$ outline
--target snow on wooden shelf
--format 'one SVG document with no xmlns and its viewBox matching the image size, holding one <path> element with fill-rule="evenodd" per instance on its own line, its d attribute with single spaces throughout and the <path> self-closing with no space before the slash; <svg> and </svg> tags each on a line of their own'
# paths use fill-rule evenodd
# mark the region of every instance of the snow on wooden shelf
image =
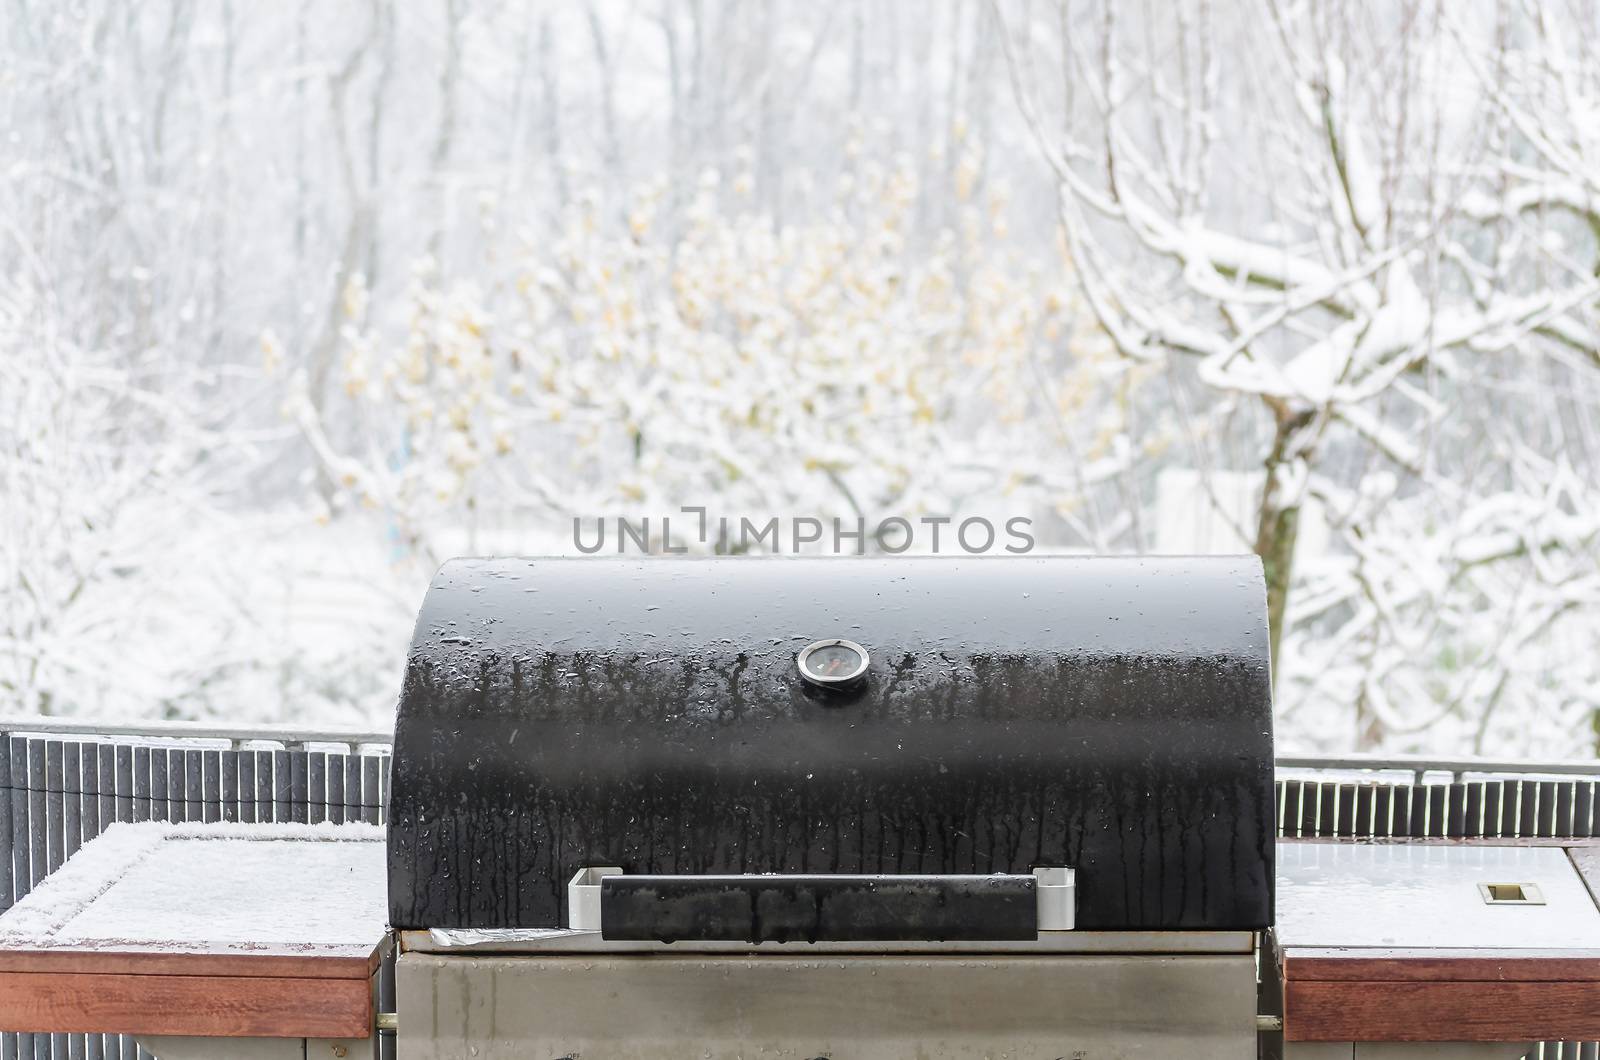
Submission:
<svg viewBox="0 0 1600 1060">
<path fill-rule="evenodd" d="M 85 846 L 0 919 L 0 950 L 86 949 L 154 952 L 371 955 L 386 933 L 383 829 L 369 825 L 173 824 L 153 823 L 119 824 Z"/>
</svg>

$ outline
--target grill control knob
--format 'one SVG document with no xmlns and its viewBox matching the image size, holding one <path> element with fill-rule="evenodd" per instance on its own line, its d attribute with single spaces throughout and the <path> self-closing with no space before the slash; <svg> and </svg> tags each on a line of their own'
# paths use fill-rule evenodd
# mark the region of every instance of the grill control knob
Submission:
<svg viewBox="0 0 1600 1060">
<path fill-rule="evenodd" d="M 837 690 L 852 686 L 863 678 L 869 665 L 869 656 L 862 646 L 852 641 L 843 639 L 830 639 L 813 642 L 798 654 L 797 665 L 804 680 L 820 688 Z"/>
</svg>

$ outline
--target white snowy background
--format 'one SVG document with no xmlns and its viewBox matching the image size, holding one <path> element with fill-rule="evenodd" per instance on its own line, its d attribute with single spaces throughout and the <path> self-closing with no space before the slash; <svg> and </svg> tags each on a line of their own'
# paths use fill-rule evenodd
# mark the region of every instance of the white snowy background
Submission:
<svg viewBox="0 0 1600 1060">
<path fill-rule="evenodd" d="M 17 0 L 0 12 L 0 713 L 387 725 L 415 606 L 435 564 L 452 553 L 572 552 L 572 516 L 657 517 L 685 503 L 765 517 L 1031 516 L 1041 549 L 1077 552 L 1259 551 L 1270 575 L 1281 747 L 1591 757 L 1600 737 L 1600 9 L 1586 3 L 1012 0 L 936 4 L 709 0 L 283 3 Z"/>
</svg>

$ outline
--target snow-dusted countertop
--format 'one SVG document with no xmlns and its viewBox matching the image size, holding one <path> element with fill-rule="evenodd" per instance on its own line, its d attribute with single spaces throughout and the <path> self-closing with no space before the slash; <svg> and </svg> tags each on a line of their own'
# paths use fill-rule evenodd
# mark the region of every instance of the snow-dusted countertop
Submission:
<svg viewBox="0 0 1600 1060">
<path fill-rule="evenodd" d="M 237 1036 L 366 1037 L 372 1026 L 372 976 L 387 941 L 383 830 L 369 825 L 177 824 L 153 823 L 117 824 L 89 843 L 0 918 L 0 1030 Z"/>
<path fill-rule="evenodd" d="M 383 831 L 371 825 L 171 824 L 153 823 L 117 824 L 83 848 L 0 918 L 0 950 L 57 948 L 188 953 L 369 955 L 383 942 L 386 922 Z"/>
<path fill-rule="evenodd" d="M 1273 934 L 1281 981 L 1285 1039 L 1291 1041 L 1483 1041 L 1591 1040 L 1600 1035 L 1600 863 L 1593 840 L 1422 841 L 1374 842 L 1286 840 L 1277 845 L 1277 919 Z"/>
</svg>

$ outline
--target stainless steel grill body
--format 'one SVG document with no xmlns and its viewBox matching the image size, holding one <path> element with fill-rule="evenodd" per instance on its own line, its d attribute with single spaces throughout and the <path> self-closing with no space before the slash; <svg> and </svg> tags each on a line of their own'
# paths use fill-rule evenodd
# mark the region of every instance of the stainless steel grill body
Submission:
<svg viewBox="0 0 1600 1060">
<path fill-rule="evenodd" d="M 401 1055 L 412 1057 L 1093 1057 L 1247 1058 L 1255 1053 L 1255 933 L 1272 924 L 1275 809 L 1264 587 L 1255 559 L 1028 559 L 473 560 L 447 564 L 430 589 L 418 621 L 397 720 L 389 824 L 389 905 L 404 948 L 397 970 Z"/>
</svg>

